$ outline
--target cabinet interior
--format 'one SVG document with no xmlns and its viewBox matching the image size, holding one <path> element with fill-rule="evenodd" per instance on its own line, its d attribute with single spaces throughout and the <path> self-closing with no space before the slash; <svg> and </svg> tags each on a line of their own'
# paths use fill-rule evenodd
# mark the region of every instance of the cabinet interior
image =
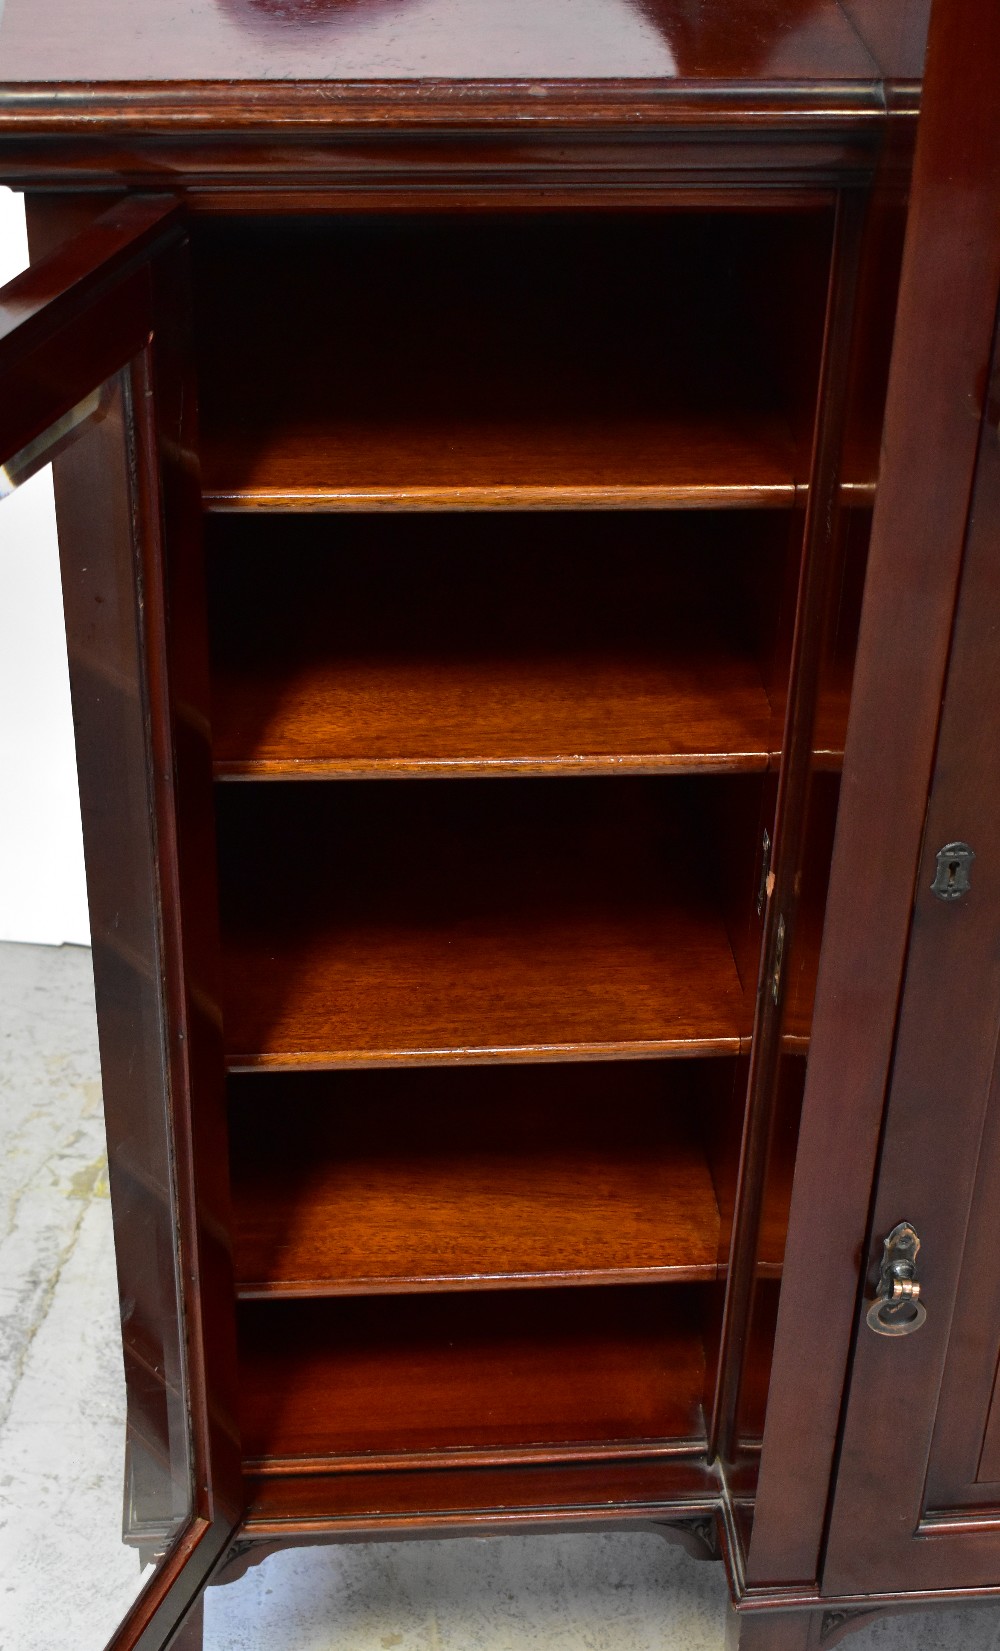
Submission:
<svg viewBox="0 0 1000 1651">
<path fill-rule="evenodd" d="M 751 1446 L 761 1431 L 864 574 L 871 495 L 864 468 L 844 472 L 823 621 L 801 620 L 811 460 L 832 243 L 832 206 L 803 208 L 206 218 L 195 225 L 195 260 L 217 834 L 244 1460 L 255 1477 L 446 1462 L 470 1464 L 709 1456 L 736 1211 L 740 1152 L 750 1106 L 769 1110 L 770 1144 L 753 1241 L 756 1294 L 740 1386 L 738 1429 Z M 798 865 L 799 908 L 780 1011 L 762 969 L 776 802 L 804 718 L 811 752 L 803 829 L 782 848 Z M 778 1031 L 782 1059 L 768 1095 L 753 1091 L 753 1045 L 762 1027 Z M 817 683 L 810 698 L 791 691 L 805 660 Z"/>
<path fill-rule="evenodd" d="M 672 210 L 668 213 L 398 214 L 220 221 L 202 232 L 198 265 L 201 318 L 203 470 L 209 508 L 319 509 L 508 508 L 529 505 L 789 505 L 807 475 L 810 423 L 831 228 L 829 211 L 780 214 Z"/>
</svg>

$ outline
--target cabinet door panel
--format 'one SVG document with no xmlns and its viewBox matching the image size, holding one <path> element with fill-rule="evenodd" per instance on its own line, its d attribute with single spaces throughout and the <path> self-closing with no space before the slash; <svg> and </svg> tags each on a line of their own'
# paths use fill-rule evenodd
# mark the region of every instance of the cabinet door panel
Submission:
<svg viewBox="0 0 1000 1651">
<path fill-rule="evenodd" d="M 1000 443 L 991 421 L 985 422 L 953 646 L 918 880 L 869 1252 L 868 1299 L 872 1297 L 884 1236 L 903 1220 L 914 1224 L 922 1243 L 918 1267 L 927 1322 L 903 1337 L 876 1335 L 860 1317 L 824 1578 L 827 1591 L 1000 1585 L 1000 1518 L 995 1530 L 951 1530 L 938 1516 L 967 1514 L 981 1499 L 960 1483 L 977 1479 L 1000 1341 L 1000 1308 L 992 1262 L 980 1273 L 980 1253 L 994 1243 L 998 1164 L 992 1154 L 1000 1103 L 995 1063 L 1000 1011 L 1000 649 L 1000 557 Z M 948 866 L 961 867 L 957 850 L 938 859 L 941 849 L 961 841 L 975 851 L 968 892 L 948 899 Z M 934 1507 L 943 1490 L 948 1505 Z"/>
<path fill-rule="evenodd" d="M 931 1451 L 925 1501 L 934 1510 L 1000 1510 L 1000 1392 L 998 1388 L 998 1360 L 1000 1356 L 1000 1252 L 992 1239 L 1000 1197 L 1000 1096 L 996 1067 L 978 1157 L 975 1194 L 970 1215 L 959 1295 L 954 1306 L 954 1317 Z"/>
<path fill-rule="evenodd" d="M 912 911 L 869 1240 L 822 1576 L 824 1594 L 1000 1589 L 1000 1510 L 995 1389 L 1000 1348 L 1000 1264 L 993 1239 L 1000 1186 L 1000 1077 L 997 1066 L 1000 990 L 1000 469 L 997 301 L 1000 290 L 1000 138 L 992 91 L 1000 66 L 1000 14 L 973 4 L 935 9 L 913 200 L 908 250 L 893 373 L 926 391 L 886 423 L 884 480 L 900 481 L 898 456 L 913 430 L 963 429 L 976 467 L 967 485 L 954 461 L 908 477 L 917 503 L 928 491 L 963 504 L 961 533 L 941 540 L 942 557 L 963 544 L 962 571 Z M 878 1334 L 869 1319 L 886 1236 L 903 1221 L 920 1235 L 918 1273 L 926 1319 L 901 1335 Z M 966 282 L 960 310 L 945 314 L 942 280 L 951 268 Z M 937 332 L 921 330 L 920 318 L 938 321 Z M 957 335 L 950 318 L 957 313 L 965 330 Z"/>
<path fill-rule="evenodd" d="M 933 1412 L 915 1412 L 916 1396 L 896 1390 L 879 1427 L 858 1433 L 857 1459 L 840 1465 L 831 1552 L 824 1572 L 824 1553 L 853 1343 L 859 1334 L 894 1368 L 887 1349 L 912 1360 L 934 1326 L 907 1341 L 884 1341 L 858 1326 L 862 1279 L 896 1221 L 920 1219 L 904 1182 L 896 1186 L 866 1245 L 916 894 L 925 950 L 970 918 L 973 907 L 946 906 L 930 895 L 926 860 L 949 838 L 923 840 L 980 441 L 1000 277 L 1000 135 L 993 88 L 1000 69 L 1000 11 L 972 0 L 934 8 L 882 443 L 882 453 L 793 1190 L 757 1501 L 746 1576 L 755 1588 L 811 1584 L 837 1591 L 839 1541 L 857 1541 L 859 1588 L 908 1586 L 883 1560 L 887 1499 L 897 1493 L 897 1465 L 923 1453 L 914 1479 L 926 1472 Z M 937 1067 L 943 1042 L 966 1058 L 965 1042 L 989 1037 L 989 1008 L 949 973 L 948 958 L 933 953 L 913 1023 L 938 1016 L 928 1052 Z M 964 1222 L 989 1074 L 989 1052 L 980 1061 L 971 1123 L 955 1123 L 932 1147 L 941 1207 Z M 989 896 L 982 852 L 973 869 L 978 911 Z M 861 1356 L 851 1396 L 878 1379 Z M 924 1265 L 944 1265 L 943 1247 L 925 1238 Z M 990 761 L 988 737 L 980 731 L 979 760 Z M 898 1082 L 891 1092 L 888 1129 L 893 1130 Z M 930 833 L 952 830 L 949 809 Z M 974 828 L 983 843 L 993 828 L 988 819 Z M 941 1119 L 941 1107 L 928 1100 L 929 1117 Z M 956 822 L 953 836 L 974 830 Z"/>
<path fill-rule="evenodd" d="M 197 623 L 170 634 L 171 608 L 200 612 L 189 587 L 200 575 L 198 495 L 190 385 L 186 383 L 185 240 L 183 221 L 171 202 L 134 200 L 116 207 L 0 292 L 0 499 L 51 461 L 54 469 L 70 675 L 77 738 L 126 1393 L 124 1535 L 153 1569 L 111 1642 L 114 1651 L 158 1651 L 173 1635 L 227 1541 L 240 1511 L 238 1448 L 232 1421 L 232 1289 L 225 1243 L 225 1189 L 203 1167 L 223 1163 L 224 1077 L 214 985 L 214 900 L 187 870 L 210 865 L 210 752 L 198 708 L 206 696 Z"/>
</svg>

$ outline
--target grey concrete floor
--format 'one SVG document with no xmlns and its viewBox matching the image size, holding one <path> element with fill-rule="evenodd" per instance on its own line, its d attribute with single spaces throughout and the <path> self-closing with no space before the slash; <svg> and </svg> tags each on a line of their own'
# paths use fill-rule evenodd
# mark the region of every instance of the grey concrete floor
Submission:
<svg viewBox="0 0 1000 1651">
<path fill-rule="evenodd" d="M 0 944 L 0 1362 L 0 1651 L 100 1651 L 142 1582 L 135 1555 L 120 1544 L 124 1400 L 89 951 Z M 205 1651 L 609 1651 L 723 1651 L 726 1593 L 722 1567 L 697 1563 L 651 1534 L 511 1538 L 306 1549 L 273 1556 L 236 1583 L 208 1591 Z M 1000 1607 L 886 1618 L 846 1641 L 858 1651 L 999 1651 Z"/>
</svg>

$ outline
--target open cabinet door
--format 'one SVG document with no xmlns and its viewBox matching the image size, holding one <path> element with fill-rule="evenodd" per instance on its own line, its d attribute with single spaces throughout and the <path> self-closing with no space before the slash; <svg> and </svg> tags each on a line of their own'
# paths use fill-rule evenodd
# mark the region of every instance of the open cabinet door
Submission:
<svg viewBox="0 0 1000 1651">
<path fill-rule="evenodd" d="M 241 1512 L 239 1445 L 234 1421 L 235 1343 L 226 1179 L 224 1074 L 218 1001 L 206 651 L 191 586 L 201 580 L 200 501 L 190 364 L 186 235 L 182 213 L 169 201 L 132 199 L 109 212 L 0 292 L 0 531 L 7 494 L 51 460 L 54 466 L 71 687 L 78 753 L 127 1402 L 123 1535 L 151 1571 L 111 1643 L 113 1651 L 155 1651 L 170 1644 L 200 1610 L 199 1591 L 226 1546 Z M 170 615 L 182 606 L 189 619 L 174 635 Z"/>
<path fill-rule="evenodd" d="M 887 511 L 881 532 L 919 535 L 950 509 L 954 530 L 937 541 L 941 557 L 964 552 L 957 609 L 915 890 L 868 1251 L 865 1299 L 860 1307 L 823 1573 L 823 1593 L 844 1596 L 972 1589 L 1000 1593 L 1000 1248 L 996 1241 L 1000 1186 L 1000 726 L 1000 370 L 995 319 L 1000 288 L 1000 127 L 995 96 L 1000 73 L 1000 14 L 995 5 L 941 0 L 935 10 L 888 419 L 883 484 L 900 508 Z M 876 1305 L 885 1242 L 901 1223 L 910 1223 L 920 1243 L 915 1275 L 922 1297 L 907 1300 L 915 1253 L 894 1240 L 897 1304 Z M 894 476 L 919 450 L 908 500 L 900 504 Z"/>
<path fill-rule="evenodd" d="M 748 1592 L 837 1605 L 825 1624 L 830 1633 L 881 1596 L 912 1598 L 977 1586 L 1000 1593 L 1000 1398 L 991 1397 L 1000 1361 L 1000 1253 L 994 1237 L 1000 1186 L 1000 1096 L 990 1097 L 1000 1015 L 1000 395 L 995 346 L 1000 281 L 1000 10 L 992 0 L 936 0 L 932 13 L 865 591 L 785 1258 L 758 1491 L 747 1569 Z M 927 1319 L 904 1335 L 882 1335 L 868 1325 L 887 1236 L 901 1223 L 912 1223 L 921 1242 L 916 1271 Z M 958 841 L 975 851 L 966 893 L 962 850 L 938 855 Z"/>
</svg>

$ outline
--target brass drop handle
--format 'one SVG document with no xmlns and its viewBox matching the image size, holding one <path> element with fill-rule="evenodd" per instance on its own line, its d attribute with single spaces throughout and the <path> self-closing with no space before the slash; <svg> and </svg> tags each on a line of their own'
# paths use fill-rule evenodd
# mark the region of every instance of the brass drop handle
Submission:
<svg viewBox="0 0 1000 1651">
<path fill-rule="evenodd" d="M 921 1240 L 909 1222 L 900 1222 L 885 1239 L 879 1279 L 875 1295 L 867 1311 L 867 1323 L 875 1333 L 887 1336 L 902 1336 L 911 1334 L 923 1325 L 927 1316 L 921 1297 L 921 1286 L 916 1277 L 916 1262 Z"/>
</svg>

